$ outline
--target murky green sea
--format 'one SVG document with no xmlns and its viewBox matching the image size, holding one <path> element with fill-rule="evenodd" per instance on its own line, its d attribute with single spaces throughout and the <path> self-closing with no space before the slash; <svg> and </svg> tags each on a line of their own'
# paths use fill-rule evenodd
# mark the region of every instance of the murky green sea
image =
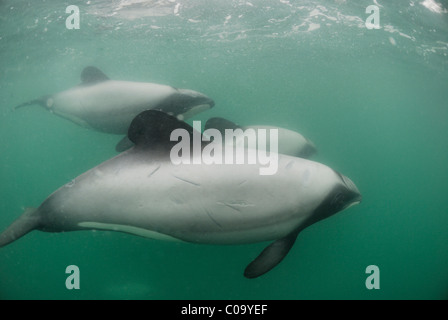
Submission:
<svg viewBox="0 0 448 320">
<path fill-rule="evenodd" d="M 12 111 L 14 106 L 43 95 L 59 92 L 78 84 L 82 68 L 90 65 L 97 66 L 113 79 L 152 82 L 200 91 L 215 99 L 215 107 L 193 118 L 204 121 L 213 116 L 222 116 L 242 124 L 263 124 L 280 126 L 300 132 L 316 144 L 319 153 L 312 159 L 326 164 L 350 177 L 362 192 L 364 202 L 305 229 L 284 261 L 264 276 L 251 280 L 242 277 L 244 268 L 268 243 L 226 246 L 163 242 L 110 231 L 53 233 L 34 231 L 0 250 L 0 299 L 447 299 L 448 292 L 448 5 L 439 0 L 367 1 L 335 0 L 322 1 L 266 0 L 182 0 L 44 1 L 0 0 L 0 230 L 4 229 L 28 207 L 36 207 L 55 190 L 87 170 L 116 155 L 115 146 L 120 137 L 85 129 L 35 106 Z M 67 290 L 65 268 L 74 264 L 80 269 L 80 290 Z M 69 4 L 79 6 L 80 29 L 66 29 L 66 8 Z M 366 267 L 376 265 L 380 271 L 380 289 L 366 289 Z M 375 5 L 379 14 L 379 29 L 366 27 L 368 5 Z"/>
</svg>

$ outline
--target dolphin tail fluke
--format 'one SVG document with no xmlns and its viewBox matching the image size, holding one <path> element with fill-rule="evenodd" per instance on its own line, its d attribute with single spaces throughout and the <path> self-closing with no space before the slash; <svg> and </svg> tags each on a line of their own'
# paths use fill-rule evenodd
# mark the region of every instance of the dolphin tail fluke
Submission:
<svg viewBox="0 0 448 320">
<path fill-rule="evenodd" d="M 283 259 L 288 253 L 294 244 L 297 237 L 301 229 L 297 229 L 285 237 L 276 241 L 272 243 L 261 252 L 258 257 L 251 262 L 246 268 L 243 275 L 247 278 L 255 278 L 260 276 L 264 274 L 269 271 L 282 261 Z"/>
<path fill-rule="evenodd" d="M 35 105 L 36 104 L 40 105 L 44 107 L 46 107 L 47 101 L 47 97 L 43 97 L 41 98 L 40 98 L 28 101 L 14 107 L 13 109 L 16 110 L 16 109 L 31 105 Z"/>
<path fill-rule="evenodd" d="M 15 221 L 4 231 L 0 235 L 0 247 L 5 246 L 14 241 L 18 239 L 34 229 L 38 228 L 40 221 L 36 208 L 26 208 L 23 214 Z"/>
</svg>

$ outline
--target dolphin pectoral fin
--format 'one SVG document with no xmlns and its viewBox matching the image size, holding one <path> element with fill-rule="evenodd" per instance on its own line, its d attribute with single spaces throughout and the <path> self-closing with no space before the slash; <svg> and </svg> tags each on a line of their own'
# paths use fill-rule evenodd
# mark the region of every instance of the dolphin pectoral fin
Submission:
<svg viewBox="0 0 448 320">
<path fill-rule="evenodd" d="M 269 271 L 282 261 L 283 259 L 288 253 L 292 247 L 300 231 L 299 229 L 294 231 L 285 237 L 281 239 L 279 239 L 272 243 L 263 250 L 256 259 L 253 260 L 246 268 L 243 275 L 247 278 L 255 278 L 260 276 L 264 274 Z"/>
<path fill-rule="evenodd" d="M 6 246 L 8 244 L 14 241 L 23 236 L 29 232 L 39 227 L 40 221 L 39 217 L 37 214 L 37 209 L 33 208 L 27 208 L 23 214 L 16 220 L 4 231 L 0 235 L 0 247 Z"/>
<path fill-rule="evenodd" d="M 105 81 L 110 80 L 110 78 L 106 75 L 99 69 L 93 66 L 89 66 L 84 68 L 81 74 L 81 78 L 82 84 L 87 85 L 94 84 Z"/>
<path fill-rule="evenodd" d="M 117 152 L 123 152 L 127 150 L 133 146 L 134 145 L 132 141 L 131 142 L 127 136 L 126 136 L 120 140 L 117 144 L 115 148 Z"/>
<path fill-rule="evenodd" d="M 205 125 L 204 130 L 211 129 L 217 129 L 221 134 L 225 134 L 225 129 L 233 129 L 233 130 L 237 129 L 241 129 L 242 127 L 226 119 L 219 117 L 215 117 L 208 119 Z"/>
</svg>

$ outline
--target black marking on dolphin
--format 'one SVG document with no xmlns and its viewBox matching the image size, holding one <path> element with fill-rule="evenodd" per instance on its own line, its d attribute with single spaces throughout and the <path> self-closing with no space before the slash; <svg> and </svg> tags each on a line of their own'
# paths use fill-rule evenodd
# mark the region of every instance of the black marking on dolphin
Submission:
<svg viewBox="0 0 448 320">
<path fill-rule="evenodd" d="M 205 125 L 204 126 L 204 130 L 211 129 L 217 129 L 221 134 L 225 134 L 225 130 L 228 129 L 233 129 L 231 130 L 239 129 L 243 129 L 243 127 L 231 121 L 224 118 L 218 117 L 214 117 L 209 119 L 208 119 Z"/>
</svg>

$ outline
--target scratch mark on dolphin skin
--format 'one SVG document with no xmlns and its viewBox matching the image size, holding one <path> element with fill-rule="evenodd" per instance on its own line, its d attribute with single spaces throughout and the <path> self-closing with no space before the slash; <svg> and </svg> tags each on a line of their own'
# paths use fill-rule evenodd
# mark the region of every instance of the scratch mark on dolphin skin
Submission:
<svg viewBox="0 0 448 320">
<path fill-rule="evenodd" d="M 147 175 L 148 178 L 150 178 L 154 173 L 158 171 L 161 165 L 159 164 L 152 172 Z"/>
<path fill-rule="evenodd" d="M 74 178 L 73 180 L 72 180 L 65 185 L 65 187 L 70 188 L 74 186 L 76 182 Z"/>
<path fill-rule="evenodd" d="M 211 214 L 211 212 L 207 209 L 205 209 L 206 212 L 209 217 L 218 227 L 222 229 L 222 225 L 216 220 L 215 220 Z"/>
<path fill-rule="evenodd" d="M 182 199 L 177 198 L 172 195 L 170 196 L 170 200 L 174 203 L 178 205 L 181 205 L 185 202 L 181 200 Z"/>
<path fill-rule="evenodd" d="M 231 202 L 217 202 L 217 204 L 226 206 L 238 212 L 240 212 L 245 208 L 252 207 L 256 206 L 252 203 L 247 203 L 246 201 L 242 200 L 235 200 Z"/>
<path fill-rule="evenodd" d="M 172 176 L 180 180 L 195 186 L 198 186 L 199 188 L 200 184 L 194 182 L 183 178 L 181 178 L 175 175 Z"/>
<path fill-rule="evenodd" d="M 236 206 L 232 204 L 230 204 L 223 202 L 217 202 L 217 204 L 226 206 L 238 212 L 241 212 L 241 210 Z"/>
<path fill-rule="evenodd" d="M 244 180 L 239 183 L 238 182 L 238 186 L 241 186 L 247 182 L 247 180 Z"/>
<path fill-rule="evenodd" d="M 284 167 L 288 170 L 291 168 L 292 168 L 292 167 L 294 163 L 292 160 Z"/>
</svg>

